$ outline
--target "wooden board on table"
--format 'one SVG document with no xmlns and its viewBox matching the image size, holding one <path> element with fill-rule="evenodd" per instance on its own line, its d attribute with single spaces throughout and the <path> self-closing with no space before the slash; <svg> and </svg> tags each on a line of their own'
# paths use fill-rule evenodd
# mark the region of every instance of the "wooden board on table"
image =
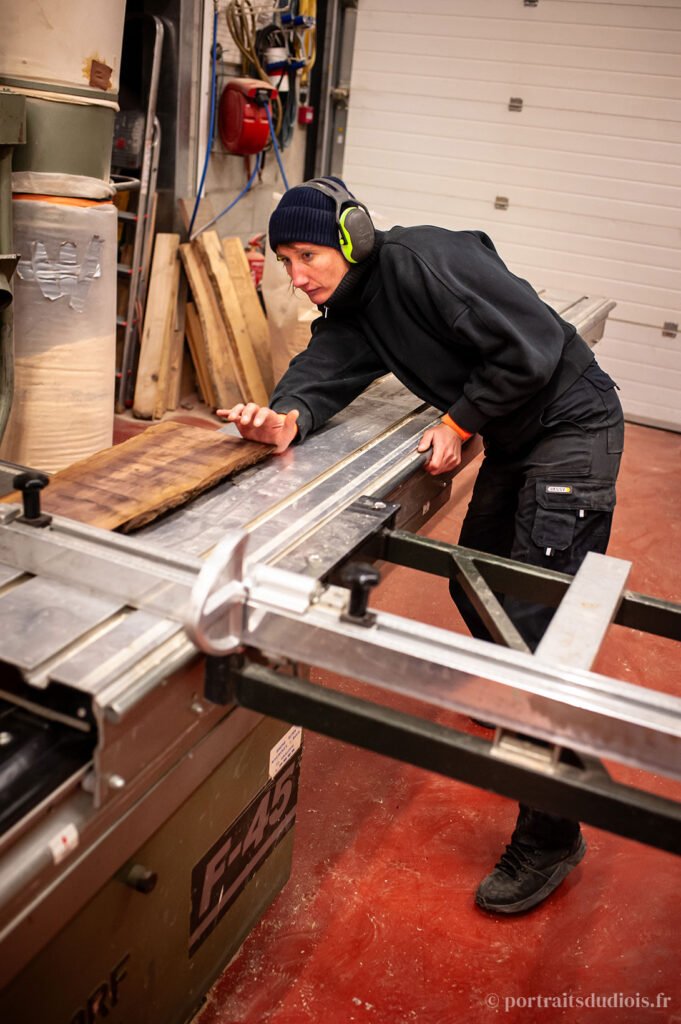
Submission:
<svg viewBox="0 0 681 1024">
<path fill-rule="evenodd" d="M 142 334 L 133 405 L 133 415 L 144 419 L 159 418 L 165 413 L 170 347 L 175 324 L 180 273 L 180 265 L 178 257 L 179 234 L 157 234 L 156 239 Z"/>
<path fill-rule="evenodd" d="M 226 331 L 226 336 L 231 347 L 232 360 L 236 370 L 237 378 L 244 401 L 267 405 L 269 396 L 264 384 L 239 299 L 231 279 L 223 250 L 216 231 L 206 231 L 193 243 L 202 260 L 212 286 Z"/>
<path fill-rule="evenodd" d="M 186 243 L 180 246 L 180 252 L 192 293 L 201 328 L 200 336 L 195 340 L 201 348 L 216 407 L 229 408 L 243 400 L 227 334 L 218 304 L 209 279 L 198 253 L 193 244 Z"/>
<path fill-rule="evenodd" d="M 169 421 L 151 427 L 122 443 L 76 463 L 53 476 L 41 496 L 41 510 L 105 529 L 120 529 L 125 532 L 149 522 L 165 512 L 184 503 L 230 475 L 261 460 L 273 451 L 273 447 L 226 435 L 217 430 L 189 426 Z M 0 500 L 21 502 L 18 493 L 14 492 Z"/>
<path fill-rule="evenodd" d="M 266 317 L 260 302 L 243 245 L 238 237 L 227 237 L 222 239 L 222 246 L 230 277 L 235 288 L 258 364 L 264 386 L 268 394 L 272 392 L 274 385 L 269 329 Z"/>
</svg>

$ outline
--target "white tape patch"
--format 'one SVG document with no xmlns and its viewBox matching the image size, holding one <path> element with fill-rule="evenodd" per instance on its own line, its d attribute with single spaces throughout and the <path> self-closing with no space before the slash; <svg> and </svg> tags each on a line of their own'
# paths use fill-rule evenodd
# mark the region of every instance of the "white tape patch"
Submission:
<svg viewBox="0 0 681 1024">
<path fill-rule="evenodd" d="M 52 855 L 55 864 L 59 863 L 71 852 L 79 845 L 79 834 L 76 828 L 72 823 L 66 826 L 49 841 L 48 845 Z"/>
<path fill-rule="evenodd" d="M 302 739 L 302 727 L 293 726 L 278 742 L 270 751 L 269 764 L 269 777 L 274 778 L 301 747 Z"/>
</svg>

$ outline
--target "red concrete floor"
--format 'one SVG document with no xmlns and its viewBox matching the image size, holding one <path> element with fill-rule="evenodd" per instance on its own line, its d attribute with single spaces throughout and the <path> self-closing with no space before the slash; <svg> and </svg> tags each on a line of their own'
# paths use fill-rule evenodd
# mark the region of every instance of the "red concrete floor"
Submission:
<svg viewBox="0 0 681 1024">
<path fill-rule="evenodd" d="M 307 732 L 303 760 L 292 878 L 211 992 L 196 1024 L 428 1024 L 581 1021 L 615 1024 L 681 1022 L 679 862 L 674 856 L 587 826 L 588 855 L 551 899 L 525 916 L 507 919 L 490 916 L 474 907 L 473 894 L 480 878 L 492 867 L 512 831 L 515 805 L 500 797 Z M 611 553 L 634 561 L 630 588 L 681 601 L 681 435 L 629 425 Z M 681 694 L 678 654 L 672 643 L 613 627 L 595 667 L 603 673 Z M 374 605 L 458 630 L 464 628 L 451 608 L 445 582 L 398 568 L 390 573 L 375 595 Z M 428 534 L 455 541 L 473 473 L 467 470 L 457 481 L 456 499 L 431 522 Z M 681 797 L 680 786 L 660 778 L 651 780 L 655 792 Z M 466 730 L 483 733 L 463 718 L 442 713 L 436 717 Z M 643 772 L 617 768 L 616 778 L 643 785 Z M 348 693 L 371 695 L 358 683 L 333 681 Z M 419 709 L 416 703 L 395 699 L 392 706 Z"/>
</svg>

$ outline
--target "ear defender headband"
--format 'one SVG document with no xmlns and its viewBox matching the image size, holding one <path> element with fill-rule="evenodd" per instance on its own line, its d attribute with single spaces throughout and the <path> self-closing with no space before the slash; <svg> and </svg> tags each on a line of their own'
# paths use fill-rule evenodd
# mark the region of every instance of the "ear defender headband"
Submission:
<svg viewBox="0 0 681 1024">
<path fill-rule="evenodd" d="M 368 258 L 374 248 L 375 230 L 367 208 L 356 200 L 348 191 L 329 178 L 322 178 L 304 182 L 304 187 L 315 189 L 334 201 L 336 208 L 336 221 L 338 226 L 340 250 L 345 259 L 353 265 Z"/>
</svg>

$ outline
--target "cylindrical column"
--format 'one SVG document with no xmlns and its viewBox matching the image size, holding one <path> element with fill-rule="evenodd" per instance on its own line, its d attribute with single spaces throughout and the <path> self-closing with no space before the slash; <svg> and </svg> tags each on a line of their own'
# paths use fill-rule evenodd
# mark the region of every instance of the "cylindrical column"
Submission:
<svg viewBox="0 0 681 1024">
<path fill-rule="evenodd" d="M 116 246 L 117 214 L 111 199 L 114 190 L 97 180 L 31 175 L 37 194 L 14 193 L 14 241 L 21 258 L 14 278 L 14 316 L 15 378 L 13 407 L 0 449 L 0 458 L 51 473 L 112 444 L 115 365 Z M 71 190 L 81 194 L 63 195 Z M 55 195 L 45 194 L 50 187 Z"/>
<path fill-rule="evenodd" d="M 115 113 L 118 109 L 119 76 L 126 1 L 54 0 L 47 6 L 40 0 L 3 0 L 2 27 L 0 34 L 0 86 L 26 97 L 27 143 L 15 157 L 14 170 L 76 174 L 108 180 Z"/>
</svg>

